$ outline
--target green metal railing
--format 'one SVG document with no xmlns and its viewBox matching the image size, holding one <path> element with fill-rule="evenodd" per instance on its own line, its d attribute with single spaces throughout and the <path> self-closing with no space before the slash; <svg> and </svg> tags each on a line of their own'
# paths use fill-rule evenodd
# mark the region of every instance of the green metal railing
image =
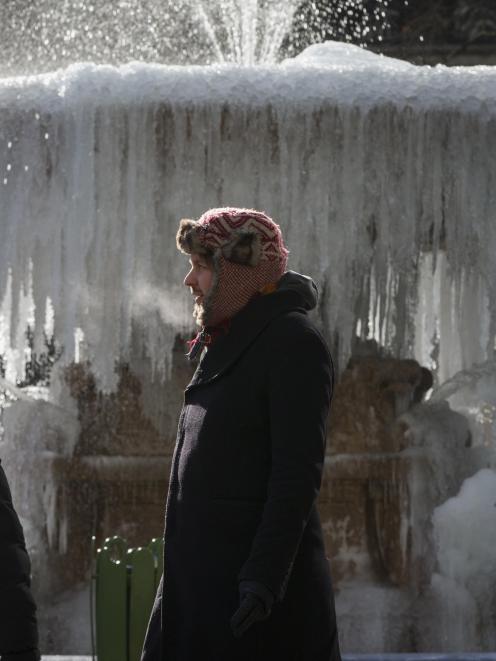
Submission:
<svg viewBox="0 0 496 661">
<path fill-rule="evenodd" d="M 92 538 L 92 574 L 90 592 L 91 628 L 93 659 L 100 661 L 139 661 L 146 630 L 157 588 L 161 578 L 163 562 L 163 539 L 153 539 L 147 547 L 128 548 L 126 540 L 117 536 L 106 538 L 102 549 L 96 550 L 95 537 Z"/>
</svg>

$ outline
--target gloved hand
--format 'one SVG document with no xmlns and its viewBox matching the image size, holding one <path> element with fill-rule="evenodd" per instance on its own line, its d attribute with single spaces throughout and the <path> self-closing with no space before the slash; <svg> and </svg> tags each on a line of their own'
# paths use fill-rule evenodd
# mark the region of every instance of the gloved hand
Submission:
<svg viewBox="0 0 496 661">
<path fill-rule="evenodd" d="M 239 607 L 231 619 L 230 623 L 232 632 L 235 637 L 239 638 L 256 622 L 267 619 L 270 615 L 274 600 L 274 596 L 271 591 L 262 584 L 255 581 L 241 581 L 239 585 L 240 601 Z"/>
</svg>

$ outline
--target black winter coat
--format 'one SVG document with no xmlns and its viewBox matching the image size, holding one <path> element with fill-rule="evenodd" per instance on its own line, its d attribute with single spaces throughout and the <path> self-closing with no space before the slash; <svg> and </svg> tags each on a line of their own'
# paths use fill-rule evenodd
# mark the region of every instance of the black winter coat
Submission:
<svg viewBox="0 0 496 661">
<path fill-rule="evenodd" d="M 204 355 L 186 391 L 180 417 L 166 508 L 164 574 L 150 621 L 142 661 L 340 661 L 331 580 L 316 503 L 324 460 L 327 418 L 332 392 L 332 366 L 328 349 L 306 313 L 316 305 L 316 287 L 310 279 L 288 271 L 283 277 L 274 293 L 255 298 L 233 318 L 229 332 L 217 340 Z M 258 581 L 271 590 L 277 599 L 269 619 L 254 625 L 239 639 L 233 638 L 229 622 L 239 604 L 238 586 L 240 580 Z"/>
<path fill-rule="evenodd" d="M 19 661 L 33 661 L 38 658 L 38 635 L 35 604 L 30 589 L 30 562 L 26 549 L 22 527 L 13 506 L 10 489 L 3 469 L 0 464 L 0 654 L 2 661 L 10 661 L 14 658 Z"/>
</svg>

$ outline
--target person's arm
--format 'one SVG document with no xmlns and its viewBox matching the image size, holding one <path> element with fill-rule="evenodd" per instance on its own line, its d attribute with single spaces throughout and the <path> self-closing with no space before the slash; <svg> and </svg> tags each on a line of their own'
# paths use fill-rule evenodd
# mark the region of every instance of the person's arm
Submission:
<svg viewBox="0 0 496 661">
<path fill-rule="evenodd" d="M 30 563 L 26 548 L 21 524 L 12 504 L 10 489 L 3 469 L 0 464 L 0 653 L 1 661 L 37 661 L 40 657 L 38 649 L 38 632 L 36 616 L 36 607 L 30 588 Z"/>
<path fill-rule="evenodd" d="M 261 522 L 254 538 L 250 554 L 239 575 L 239 581 L 252 581 L 266 587 L 279 601 L 283 598 L 304 529 L 320 488 L 325 453 L 326 427 L 332 392 L 333 377 L 331 360 L 328 350 L 320 336 L 309 328 L 304 328 L 289 342 L 281 342 L 274 348 L 268 382 L 272 464 L 267 497 Z"/>
</svg>

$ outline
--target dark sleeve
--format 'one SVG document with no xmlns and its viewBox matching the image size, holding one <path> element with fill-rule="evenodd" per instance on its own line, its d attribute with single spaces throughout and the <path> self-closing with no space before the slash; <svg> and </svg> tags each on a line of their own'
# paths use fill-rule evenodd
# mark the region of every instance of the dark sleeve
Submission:
<svg viewBox="0 0 496 661">
<path fill-rule="evenodd" d="M 325 452 L 327 418 L 332 394 L 332 364 L 326 345 L 318 333 L 310 328 L 303 328 L 291 342 L 280 343 L 275 347 L 270 367 L 268 387 L 271 443 L 271 468 L 267 498 L 261 522 L 257 530 L 248 559 L 240 571 L 239 579 L 258 581 L 269 588 L 278 599 L 282 599 L 305 526 L 320 489 Z"/>
<path fill-rule="evenodd" d="M 23 660 L 38 658 L 38 633 L 35 604 L 30 587 L 30 563 L 26 548 L 21 524 L 13 506 L 9 486 L 3 469 L 0 464 L 0 652 L 2 659 L 19 658 Z"/>
</svg>

